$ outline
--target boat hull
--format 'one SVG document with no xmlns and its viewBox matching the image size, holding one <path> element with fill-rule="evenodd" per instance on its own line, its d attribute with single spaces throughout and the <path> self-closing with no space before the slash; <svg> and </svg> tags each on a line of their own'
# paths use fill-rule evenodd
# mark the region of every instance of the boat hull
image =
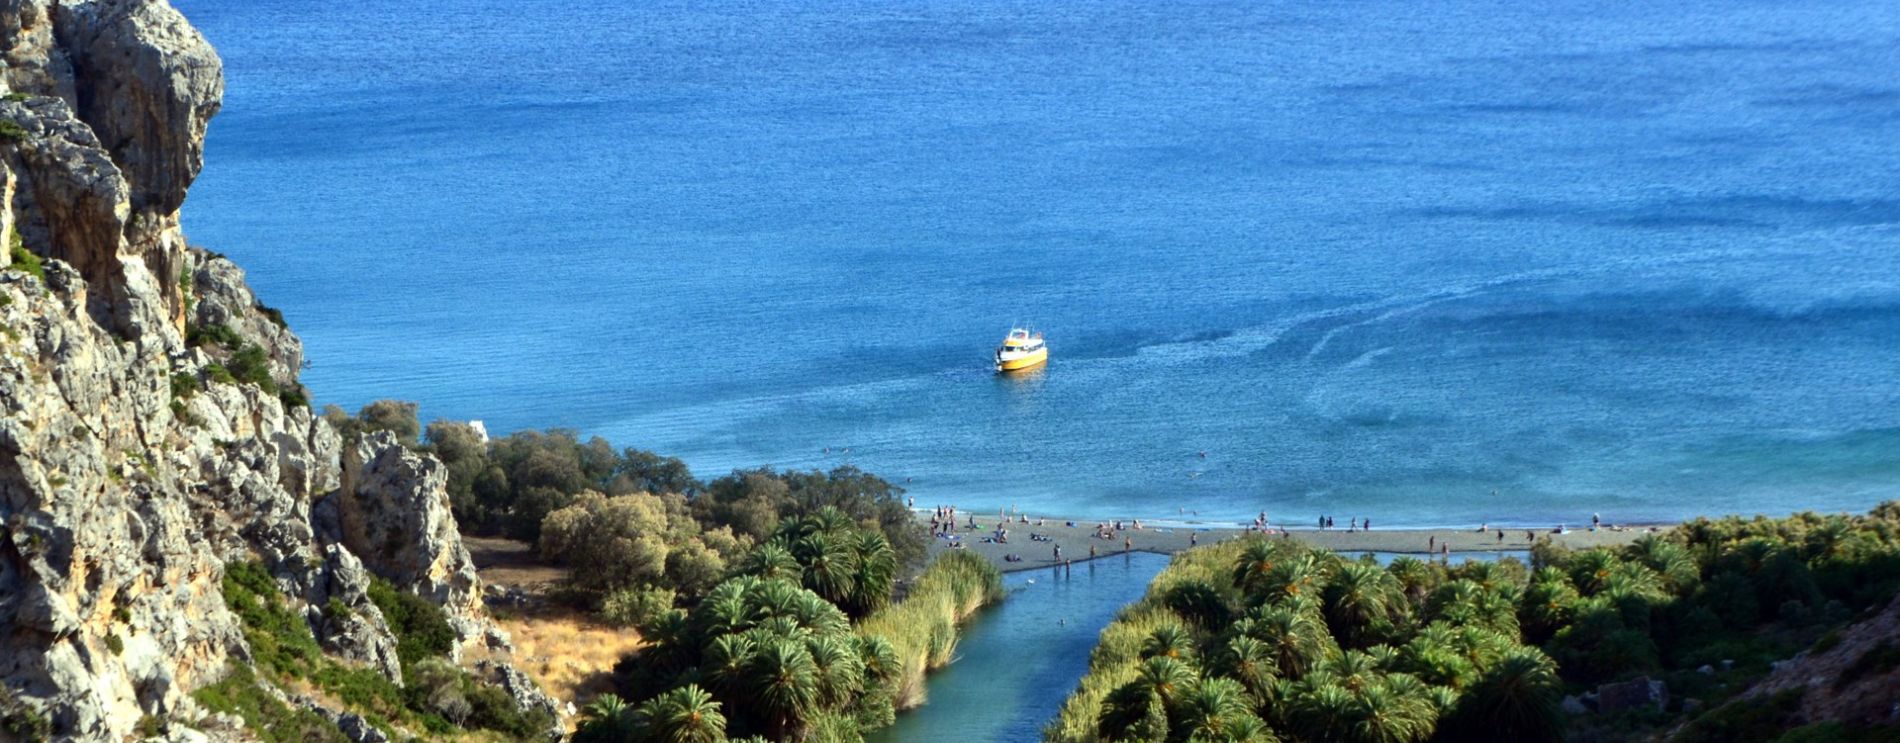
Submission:
<svg viewBox="0 0 1900 743">
<path fill-rule="evenodd" d="M 1042 365 L 1048 361 L 1048 353 L 1046 347 L 1019 357 L 1009 358 L 998 358 L 996 362 L 996 369 L 1000 372 L 1018 371 L 1033 368 Z"/>
</svg>

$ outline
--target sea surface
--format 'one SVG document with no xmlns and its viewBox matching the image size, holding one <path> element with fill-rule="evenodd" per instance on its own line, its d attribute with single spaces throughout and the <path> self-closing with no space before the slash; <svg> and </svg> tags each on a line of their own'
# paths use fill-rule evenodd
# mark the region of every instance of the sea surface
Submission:
<svg viewBox="0 0 1900 743">
<path fill-rule="evenodd" d="M 192 241 L 234 257 L 307 342 L 314 399 L 352 409 L 377 397 L 420 400 L 425 416 L 483 420 L 492 432 L 560 426 L 685 458 L 703 476 L 741 467 L 863 467 L 904 484 L 920 503 L 1096 517 L 1374 518 L 1381 526 L 1629 521 L 1729 512 L 1858 511 L 1900 494 L 1900 4 L 1875 2 L 836 2 L 441 0 L 432 3 L 174 0 L 221 51 L 229 89 L 183 218 Z M 1012 323 L 1046 331 L 1054 360 L 1039 374 L 996 376 L 988 355 Z"/>
</svg>

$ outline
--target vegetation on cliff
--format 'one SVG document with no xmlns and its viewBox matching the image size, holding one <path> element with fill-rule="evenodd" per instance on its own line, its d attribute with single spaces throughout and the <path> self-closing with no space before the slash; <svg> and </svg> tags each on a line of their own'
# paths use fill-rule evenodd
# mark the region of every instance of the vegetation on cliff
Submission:
<svg viewBox="0 0 1900 743">
<path fill-rule="evenodd" d="M 1249 538 L 1184 552 L 1102 635 L 1086 676 L 1044 734 L 1051 741 L 1408 741 L 1620 739 L 1659 734 L 1688 719 L 1679 740 L 1772 740 L 1793 723 L 1788 716 L 1761 715 L 1762 705 L 1709 706 L 1742 691 L 1774 663 L 1818 642 L 1860 612 L 1883 605 L 1900 587 L 1900 505 L 1888 503 L 1861 517 L 1804 514 L 1784 519 L 1699 519 L 1617 550 L 1564 551 L 1539 544 L 1528 567 L 1516 560 L 1451 567 L 1402 557 L 1385 568 L 1280 540 Z M 1616 711 L 1572 718 L 1559 707 L 1567 692 L 1584 695 L 1599 684 L 1639 678 L 1663 682 L 1673 694 Z"/>
<path fill-rule="evenodd" d="M 252 654 L 251 664 L 232 663 L 223 680 L 201 689 L 193 695 L 210 710 L 240 715 L 250 730 L 261 731 L 267 740 L 339 740 L 337 725 L 310 711 L 287 705 L 259 684 L 266 682 L 279 688 L 314 688 L 385 734 L 395 736 L 399 732 L 436 737 L 468 730 L 490 730 L 521 741 L 541 737 L 551 724 L 544 713 L 522 710 L 502 689 L 478 682 L 448 658 L 454 638 L 441 607 L 376 580 L 370 594 L 396 637 L 406 683 L 395 683 L 372 668 L 347 664 L 325 655 L 303 616 L 289 606 L 271 575 L 259 563 L 237 562 L 226 564 L 222 591 L 228 608 L 237 616 Z M 336 602 L 325 612 L 346 612 L 350 609 Z"/>
</svg>

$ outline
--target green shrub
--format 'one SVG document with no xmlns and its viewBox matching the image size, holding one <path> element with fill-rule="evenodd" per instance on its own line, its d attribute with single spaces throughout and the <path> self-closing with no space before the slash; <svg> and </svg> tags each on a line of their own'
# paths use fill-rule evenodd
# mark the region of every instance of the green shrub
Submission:
<svg viewBox="0 0 1900 743">
<path fill-rule="evenodd" d="M 192 694 L 198 702 L 214 712 L 239 715 L 245 722 L 248 732 L 266 743 L 348 743 L 348 739 L 332 724 L 314 712 L 290 707 L 265 691 L 249 666 L 234 662 L 228 665 L 225 679 L 201 688 Z"/>
<path fill-rule="evenodd" d="M 105 635 L 104 641 L 109 650 L 115 655 L 122 655 L 124 650 L 124 643 L 121 637 L 115 633 Z"/>
<path fill-rule="evenodd" d="M 519 708 L 512 697 L 504 690 L 496 686 L 475 683 L 471 680 L 464 680 L 464 689 L 471 711 L 465 727 L 497 731 L 518 740 L 530 740 L 542 737 L 552 726 L 552 717 L 541 711 L 526 711 Z"/>
<path fill-rule="evenodd" d="M 673 610 L 677 597 L 675 591 L 659 587 L 642 587 L 616 591 L 608 594 L 602 603 L 599 613 L 600 618 L 607 623 L 620 627 L 648 628 L 656 626 L 654 622 Z"/>
<path fill-rule="evenodd" d="M 429 658 L 447 656 L 455 641 L 455 634 L 441 608 L 430 601 L 397 589 L 383 578 L 373 578 L 368 592 L 370 598 L 380 610 L 398 642 L 397 655 L 405 667 Z"/>
<path fill-rule="evenodd" d="M 202 389 L 202 384 L 195 375 L 183 372 L 173 373 L 170 379 L 171 396 L 176 399 L 189 399 Z"/>
<path fill-rule="evenodd" d="M 297 382 L 282 387 L 278 393 L 279 400 L 287 410 L 297 408 L 308 408 L 310 404 L 305 387 Z"/>
<path fill-rule="evenodd" d="M 285 320 L 281 311 L 275 308 L 267 306 L 261 303 L 257 303 L 254 308 L 261 314 L 278 327 L 287 329 L 287 325 Z"/>
<path fill-rule="evenodd" d="M 275 674 L 297 677 L 307 676 L 321 664 L 321 651 L 307 624 L 299 614 L 286 606 L 274 580 L 259 562 L 234 562 L 226 564 L 223 588 L 225 603 L 240 619 L 246 640 L 250 646 L 257 665 Z"/>
<path fill-rule="evenodd" d="M 152 738 L 164 734 L 170 726 L 164 718 L 148 714 L 143 716 L 135 726 L 135 731 L 141 739 Z"/>
<path fill-rule="evenodd" d="M 24 102 L 33 97 L 29 94 L 20 92 L 13 92 L 5 95 L 1 100 L 8 102 Z"/>
<path fill-rule="evenodd" d="M 278 388 L 270 373 L 268 356 L 261 347 L 251 344 L 246 344 L 231 356 L 227 363 L 227 367 L 230 373 L 237 381 L 255 385 L 268 394 L 277 394 Z"/>
<path fill-rule="evenodd" d="M 8 248 L 11 267 L 16 268 L 36 277 L 44 284 L 45 278 L 44 268 L 40 258 L 24 246 L 23 240 L 16 228 L 9 232 L 9 244 Z M 4 136 L 4 127 L 11 122 L 0 121 L 0 136 Z"/>
<path fill-rule="evenodd" d="M 12 142 L 22 142 L 27 138 L 28 132 L 16 121 L 0 119 L 0 138 Z"/>
<path fill-rule="evenodd" d="M 8 734 L 0 737 L 8 737 L 26 741 L 43 741 L 52 739 L 52 722 L 39 710 L 20 701 L 9 686 L 0 683 L 0 733 Z"/>
<path fill-rule="evenodd" d="M 209 363 L 203 369 L 204 373 L 209 377 L 211 381 L 224 384 L 236 384 L 237 380 L 229 370 L 222 365 L 215 363 Z"/>
<path fill-rule="evenodd" d="M 207 345 L 214 345 L 229 350 L 235 350 L 243 344 L 243 338 L 227 325 L 222 324 L 200 325 L 187 325 L 186 340 L 191 347 L 199 347 Z"/>
</svg>

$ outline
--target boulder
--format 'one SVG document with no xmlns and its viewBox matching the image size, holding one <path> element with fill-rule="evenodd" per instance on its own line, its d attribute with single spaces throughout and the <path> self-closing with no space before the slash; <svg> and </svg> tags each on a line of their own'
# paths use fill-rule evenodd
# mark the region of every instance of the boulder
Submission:
<svg viewBox="0 0 1900 743">
<path fill-rule="evenodd" d="M 1623 682 L 1600 685 L 1597 691 L 1598 709 L 1606 713 L 1634 709 L 1653 704 L 1660 709 L 1667 704 L 1667 686 L 1662 680 L 1652 680 L 1645 676 Z"/>
</svg>

